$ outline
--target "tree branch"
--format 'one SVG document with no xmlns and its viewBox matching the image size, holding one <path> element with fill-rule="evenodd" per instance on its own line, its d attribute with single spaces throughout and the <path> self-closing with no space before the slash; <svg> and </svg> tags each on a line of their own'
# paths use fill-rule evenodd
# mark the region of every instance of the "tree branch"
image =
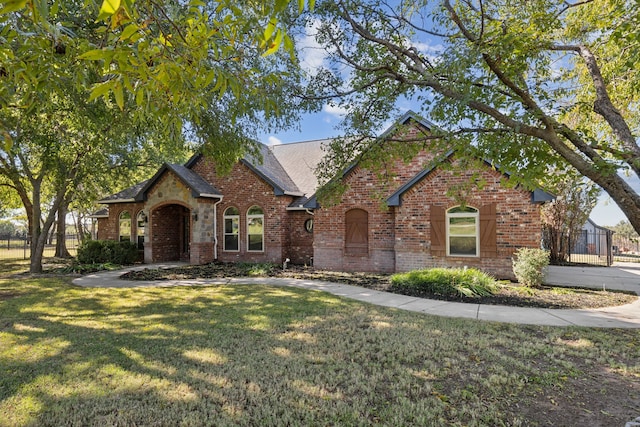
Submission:
<svg viewBox="0 0 640 427">
<path fill-rule="evenodd" d="M 640 149 L 632 132 L 624 118 L 620 112 L 613 104 L 608 92 L 607 86 L 595 56 L 587 46 L 583 45 L 555 45 L 548 47 L 552 50 L 559 51 L 570 51 L 575 52 L 583 59 L 593 84 L 595 91 L 595 99 L 593 105 L 593 111 L 605 119 L 611 128 L 616 138 L 628 153 L 627 158 L 630 159 L 629 164 L 636 174 L 640 177 Z"/>
</svg>

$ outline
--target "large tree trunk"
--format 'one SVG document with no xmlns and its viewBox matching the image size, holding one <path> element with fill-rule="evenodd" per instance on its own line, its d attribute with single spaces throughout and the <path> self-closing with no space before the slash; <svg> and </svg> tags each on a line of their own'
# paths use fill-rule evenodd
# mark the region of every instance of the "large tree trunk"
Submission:
<svg viewBox="0 0 640 427">
<path fill-rule="evenodd" d="M 54 198 L 49 212 L 45 221 L 41 221 L 42 214 L 41 207 L 41 180 L 33 180 L 32 183 L 33 188 L 32 197 L 33 226 L 31 232 L 30 269 L 30 273 L 41 273 L 43 270 L 43 253 L 46 245 L 48 234 L 55 220 L 56 212 L 62 202 L 62 197 L 64 193 L 64 189 L 59 190 L 57 194 Z"/>
<path fill-rule="evenodd" d="M 42 267 L 43 253 L 46 241 L 47 232 L 42 233 L 41 224 L 40 184 L 39 182 L 35 181 L 33 182 L 32 211 L 31 217 L 32 217 L 30 233 L 31 240 L 30 253 L 30 273 L 42 273 Z"/>
<path fill-rule="evenodd" d="M 66 219 L 68 202 L 66 200 L 61 203 L 57 213 L 56 246 L 55 257 L 64 258 L 71 258 L 71 255 L 68 250 L 66 244 Z"/>
</svg>

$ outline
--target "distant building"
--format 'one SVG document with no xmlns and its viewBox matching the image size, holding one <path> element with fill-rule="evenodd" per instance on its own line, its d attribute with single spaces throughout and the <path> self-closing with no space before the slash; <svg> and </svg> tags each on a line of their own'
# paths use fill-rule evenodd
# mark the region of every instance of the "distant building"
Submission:
<svg viewBox="0 0 640 427">
<path fill-rule="evenodd" d="M 597 225 L 594 221 L 589 218 L 583 226 L 577 239 L 572 252 L 575 254 L 585 254 L 603 256 L 611 253 L 612 239 L 613 231 L 601 226 Z"/>
</svg>

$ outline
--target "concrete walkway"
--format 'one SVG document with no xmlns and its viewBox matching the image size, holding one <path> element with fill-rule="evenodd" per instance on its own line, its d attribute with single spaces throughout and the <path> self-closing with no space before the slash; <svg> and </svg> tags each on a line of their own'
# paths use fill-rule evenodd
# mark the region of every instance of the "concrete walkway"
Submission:
<svg viewBox="0 0 640 427">
<path fill-rule="evenodd" d="M 360 287 L 323 281 L 281 278 L 237 278 L 151 281 L 130 281 L 120 280 L 119 276 L 127 271 L 149 268 L 170 268 L 179 264 L 157 264 L 138 266 L 118 271 L 101 272 L 81 277 L 72 281 L 76 285 L 86 287 L 109 287 L 122 288 L 188 286 L 201 286 L 217 284 L 257 284 L 275 286 L 288 286 L 321 291 L 344 297 L 378 305 L 441 316 L 467 318 L 500 322 L 554 326 L 579 326 L 605 328 L 640 328 L 640 299 L 629 305 L 597 309 L 543 309 L 451 302 L 420 298 L 372 290 Z M 624 265 L 608 267 L 563 267 L 551 266 L 548 271 L 546 283 L 558 285 L 575 285 L 598 288 L 630 290 L 640 294 L 640 264 Z"/>
</svg>

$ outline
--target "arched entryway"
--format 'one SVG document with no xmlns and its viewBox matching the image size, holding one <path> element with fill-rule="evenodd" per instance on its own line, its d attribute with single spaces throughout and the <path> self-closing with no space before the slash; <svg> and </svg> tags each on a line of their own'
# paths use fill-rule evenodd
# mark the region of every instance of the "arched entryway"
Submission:
<svg viewBox="0 0 640 427">
<path fill-rule="evenodd" d="M 168 204 L 155 209 L 151 212 L 151 222 L 150 237 L 152 249 L 152 262 L 185 261 L 190 261 L 191 223 L 191 210 L 184 206 L 177 204 Z"/>
</svg>

